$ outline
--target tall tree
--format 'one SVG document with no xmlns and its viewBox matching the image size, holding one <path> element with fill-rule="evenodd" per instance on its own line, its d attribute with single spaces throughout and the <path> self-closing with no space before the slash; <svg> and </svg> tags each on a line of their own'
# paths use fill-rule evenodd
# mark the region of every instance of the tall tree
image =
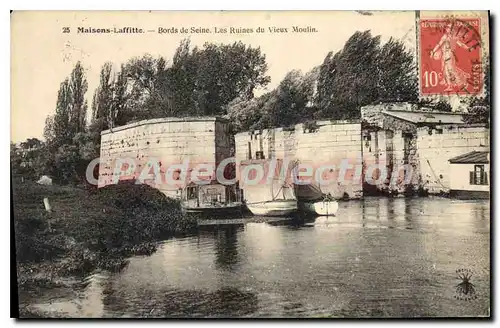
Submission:
<svg viewBox="0 0 500 328">
<path fill-rule="evenodd" d="M 99 84 L 93 94 L 91 112 L 92 110 L 91 123 L 88 130 L 88 135 L 81 134 L 77 134 L 73 140 L 76 143 L 80 146 L 83 144 L 81 140 L 88 138 L 91 141 L 83 147 L 91 149 L 93 153 L 99 153 L 101 138 L 100 132 L 109 128 L 109 124 L 113 102 L 113 87 L 114 83 L 112 73 L 112 65 L 110 62 L 106 62 L 101 68 Z"/>
<path fill-rule="evenodd" d="M 361 32 L 357 31 L 349 38 L 343 48 L 334 55 L 329 53 L 321 66 L 315 102 L 319 108 L 318 117 L 341 119 L 357 118 L 360 114 L 360 107 L 376 102 L 385 101 L 417 101 L 417 81 L 414 57 L 412 53 L 405 48 L 403 43 L 392 38 L 385 44 L 381 45 L 379 36 L 372 36 L 370 31 Z"/>
<path fill-rule="evenodd" d="M 127 72 L 124 65 L 122 65 L 120 71 L 118 72 L 112 88 L 113 94 L 111 108 L 108 119 L 109 128 L 110 127 L 118 126 L 126 124 L 129 119 L 131 112 L 128 104 L 129 96 L 127 92 L 128 86 Z"/>
<path fill-rule="evenodd" d="M 268 124 L 271 126 L 288 126 L 296 124 L 304 120 L 311 118 L 310 112 L 307 107 L 312 96 L 313 92 L 313 85 L 311 80 L 306 81 L 300 71 L 294 70 L 287 74 L 276 89 L 270 99 L 266 102 L 267 110 L 269 114 Z"/>
<path fill-rule="evenodd" d="M 272 91 L 258 97 L 247 100 L 242 98 L 237 98 L 228 104 L 227 109 L 227 116 L 231 123 L 233 130 L 236 132 L 259 129 L 271 126 L 269 115 L 266 111 L 267 107 L 264 106 L 273 95 Z"/>
<path fill-rule="evenodd" d="M 180 116 L 195 115 L 199 114 L 197 107 L 196 108 L 195 93 L 197 88 L 198 56 L 199 51 L 197 47 L 191 49 L 189 40 L 185 38 L 179 45 L 174 54 L 172 65 L 166 72 L 164 85 L 166 89 L 165 95 L 167 96 L 168 102 L 165 107 L 166 115 L 173 116 Z"/>
<path fill-rule="evenodd" d="M 334 92 L 335 86 L 335 78 L 338 73 L 337 70 L 337 66 L 339 61 L 340 53 L 333 54 L 333 52 L 329 52 L 325 58 L 322 65 L 320 67 L 320 72 L 318 78 L 317 87 L 317 91 L 315 99 L 315 104 L 319 107 L 319 112 L 315 115 L 319 116 L 323 116 L 334 115 L 330 113 L 333 112 L 335 104 L 334 103 L 336 95 Z"/>
<path fill-rule="evenodd" d="M 269 84 L 270 78 L 266 75 L 267 67 L 265 57 L 258 48 L 249 47 L 240 42 L 229 44 L 219 44 L 207 43 L 200 49 L 196 47 L 191 48 L 189 40 L 183 40 L 177 48 L 170 66 L 163 57 L 155 58 L 148 54 L 130 59 L 121 69 L 110 88 L 109 68 L 106 64 L 101 73 L 101 81 L 92 101 L 93 119 L 104 116 L 100 108 L 109 108 L 109 127 L 125 124 L 133 120 L 172 116 L 220 115 L 226 113 L 227 105 L 236 98 L 249 99 L 253 97 L 254 89 Z M 111 88 L 111 105 L 101 105 L 108 103 Z"/>
<path fill-rule="evenodd" d="M 111 108 L 113 95 L 113 90 L 112 65 L 110 62 L 106 62 L 101 68 L 99 84 L 94 93 L 92 103 L 92 121 L 108 117 Z"/>
<path fill-rule="evenodd" d="M 312 102 L 319 68 L 315 68 L 304 75 L 299 71 L 295 70 L 290 71 L 281 82 L 276 89 L 259 97 L 246 100 L 239 98 L 228 105 L 228 115 L 233 125 L 234 130 L 239 131 L 250 129 L 261 129 L 279 126 L 290 126 L 307 120 L 313 117 L 314 109 Z"/>
<path fill-rule="evenodd" d="M 85 98 L 85 94 L 87 90 L 87 83 L 82 65 L 79 61 L 75 66 L 69 78 L 66 78 L 61 84 L 58 93 L 55 115 L 51 118 L 47 119 L 44 133 L 51 148 L 56 149 L 62 145 L 72 143 L 73 138 L 77 133 L 85 131 L 86 127 L 87 103 Z"/>
<path fill-rule="evenodd" d="M 253 92 L 256 87 L 265 86 L 270 82 L 270 78 L 265 74 L 267 70 L 267 64 L 265 60 L 265 55 L 262 54 L 260 48 L 254 48 L 247 46 L 241 42 L 236 42 L 230 45 L 206 43 L 202 50 L 198 52 L 198 73 L 196 79 L 196 104 L 200 113 L 206 115 L 212 115 L 225 114 L 223 110 L 227 104 L 238 96 L 248 100 L 253 97 Z"/>
<path fill-rule="evenodd" d="M 389 102 L 396 102 L 405 101 L 414 102 L 418 100 L 418 81 L 416 71 L 416 66 L 413 54 L 407 49 L 401 41 L 390 38 L 380 49 L 377 58 L 378 96 L 376 101 Z"/>
<path fill-rule="evenodd" d="M 85 96 L 87 89 L 87 83 L 82 65 L 79 61 L 75 66 L 69 78 L 67 78 L 61 83 L 57 98 L 55 115 L 47 118 L 44 133 L 46 139 L 47 147 L 43 154 L 51 154 L 42 160 L 45 164 L 43 171 L 53 176 L 57 181 L 64 182 L 69 182 L 68 176 L 71 176 L 76 169 L 74 167 L 70 168 L 66 165 L 59 165 L 63 155 L 68 153 L 67 149 L 71 149 L 75 148 L 75 136 L 86 132 L 86 127 L 87 103 Z M 56 157 L 55 153 L 61 155 Z"/>
<path fill-rule="evenodd" d="M 236 42 L 232 44 L 223 44 L 207 43 L 200 49 L 196 47 L 191 49 L 189 41 L 184 39 L 180 44 L 174 55 L 172 66 L 167 69 L 165 83 L 167 87 L 166 94 L 167 105 L 165 107 L 170 115 L 180 116 L 191 115 L 219 115 L 226 114 L 227 105 L 236 98 L 247 99 L 252 98 L 255 88 L 262 87 L 268 84 L 271 79 L 266 75 L 267 67 L 265 57 L 261 52 L 260 48 L 253 48 L 240 42 Z"/>
<path fill-rule="evenodd" d="M 129 60 L 122 71 L 126 73 L 126 77 L 130 84 L 129 99 L 129 105 L 134 119 L 145 119 L 159 117 L 161 116 L 161 109 L 156 106 L 158 98 L 161 98 L 159 87 L 161 83 L 160 79 L 163 75 L 165 68 L 165 60 L 162 58 L 153 58 L 151 55 L 147 54 L 141 57 L 135 57 Z"/>
<path fill-rule="evenodd" d="M 57 98 L 55 114 L 51 117 L 47 118 L 45 128 L 44 134 L 51 148 L 54 150 L 63 144 L 71 142 L 71 130 L 70 117 L 72 109 L 72 94 L 68 77 L 60 85 Z"/>
<path fill-rule="evenodd" d="M 354 118 L 359 116 L 359 107 L 370 103 L 377 98 L 377 70 L 378 50 L 380 43 L 380 36 L 373 37 L 369 31 L 364 32 L 356 32 L 348 39 L 343 49 L 333 56 L 327 56 L 328 61 L 322 64 L 327 68 L 321 69 L 321 73 L 327 75 L 321 77 L 322 83 L 318 85 L 318 88 L 326 88 L 326 90 L 318 90 L 318 97 L 317 101 L 321 110 L 319 114 L 320 117 L 329 117 L 339 119 L 347 119 Z"/>
<path fill-rule="evenodd" d="M 69 84 L 70 89 L 72 98 L 70 116 L 70 130 L 73 138 L 76 133 L 84 132 L 86 128 L 87 102 L 85 96 L 88 88 L 88 84 L 86 79 L 84 70 L 80 62 L 77 62 L 71 74 Z"/>
<path fill-rule="evenodd" d="M 92 104 L 92 121 L 90 129 L 95 133 L 99 133 L 104 130 L 117 126 L 123 125 L 132 119 L 131 112 L 128 108 L 129 94 L 128 90 L 129 82 L 127 75 L 128 73 L 126 67 L 122 63 L 120 70 L 115 74 L 112 73 L 113 68 L 111 63 L 107 62 L 103 66 L 101 70 L 99 84 L 94 93 Z"/>
</svg>

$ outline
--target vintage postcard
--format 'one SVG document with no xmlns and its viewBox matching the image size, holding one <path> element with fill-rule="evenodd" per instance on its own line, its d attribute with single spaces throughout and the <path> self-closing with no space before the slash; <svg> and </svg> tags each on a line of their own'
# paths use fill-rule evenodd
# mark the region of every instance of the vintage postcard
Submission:
<svg viewBox="0 0 500 328">
<path fill-rule="evenodd" d="M 488 11 L 15 11 L 11 13 L 11 181 L 17 286 L 14 317 L 27 318 L 469 318 L 491 318 L 490 143 L 490 19 Z"/>
</svg>

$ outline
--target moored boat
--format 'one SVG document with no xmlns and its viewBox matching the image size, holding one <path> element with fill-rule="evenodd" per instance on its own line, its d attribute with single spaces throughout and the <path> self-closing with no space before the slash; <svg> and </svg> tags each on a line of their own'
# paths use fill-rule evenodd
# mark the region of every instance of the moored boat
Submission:
<svg viewBox="0 0 500 328">
<path fill-rule="evenodd" d="M 324 200 L 326 201 L 322 201 L 313 203 L 313 207 L 315 214 L 322 216 L 335 216 L 338 210 L 339 206 L 338 202 L 334 200 Z"/>
<path fill-rule="evenodd" d="M 325 194 L 323 193 L 318 185 L 312 182 L 309 184 L 294 184 L 294 192 L 298 201 L 301 202 L 313 202 L 318 200 L 322 200 L 325 196 Z"/>
<path fill-rule="evenodd" d="M 181 208 L 184 213 L 199 214 L 203 216 L 216 217 L 222 217 L 239 215 L 242 211 L 243 203 L 234 203 L 230 204 L 213 205 L 201 206 L 192 206 L 181 204 Z"/>
<path fill-rule="evenodd" d="M 243 204 L 241 201 L 241 194 L 238 188 L 234 186 L 223 185 L 213 181 L 209 184 L 203 185 L 197 185 L 192 183 L 183 189 L 181 196 L 181 208 L 184 213 L 190 213 L 213 218 L 215 217 L 222 218 L 232 217 L 241 215 L 243 208 Z"/>
<path fill-rule="evenodd" d="M 297 211 L 298 208 L 296 199 L 277 199 L 256 203 L 248 203 L 246 204 L 248 208 L 254 215 L 265 216 L 287 216 L 292 214 Z"/>
<path fill-rule="evenodd" d="M 339 205 L 337 201 L 329 194 L 324 193 L 321 189 L 321 187 L 316 181 L 308 181 L 308 183 L 298 183 L 297 180 L 294 184 L 295 195 L 296 195 L 299 205 L 300 210 L 304 213 L 322 216 L 333 216 L 337 213 Z M 301 179 L 298 175 L 296 178 Z"/>
<path fill-rule="evenodd" d="M 259 216 L 286 217 L 298 211 L 298 204 L 294 192 L 293 183 L 290 182 L 290 170 L 281 160 L 257 159 L 240 161 L 239 171 L 245 173 L 239 176 L 244 196 L 244 202 L 249 211 L 254 215 Z M 257 184 L 256 177 L 252 171 L 260 171 L 264 173 L 260 180 Z M 252 170 L 245 170 L 246 166 L 251 166 Z"/>
</svg>

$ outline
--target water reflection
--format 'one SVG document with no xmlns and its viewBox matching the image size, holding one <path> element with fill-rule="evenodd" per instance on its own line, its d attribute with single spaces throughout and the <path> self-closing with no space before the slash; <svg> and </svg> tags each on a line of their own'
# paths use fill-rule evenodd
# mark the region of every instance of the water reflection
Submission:
<svg viewBox="0 0 500 328">
<path fill-rule="evenodd" d="M 237 263 L 238 263 L 237 232 L 239 228 L 237 225 L 230 225 L 226 226 L 222 226 L 214 231 L 215 247 L 215 255 L 216 253 L 215 261 L 218 269 L 225 270 L 234 270 Z"/>
<path fill-rule="evenodd" d="M 149 317 L 168 318 L 183 317 L 187 316 L 192 317 L 229 317 L 234 313 L 238 313 L 243 316 L 251 314 L 256 310 L 258 302 L 257 296 L 250 292 L 240 290 L 236 288 L 227 287 L 211 292 L 199 290 L 185 290 L 173 289 L 165 287 L 155 291 L 151 290 L 137 289 L 132 292 L 126 293 L 116 288 L 116 285 L 108 284 L 108 288 L 105 293 L 103 302 L 107 317 Z"/>
<path fill-rule="evenodd" d="M 404 204 L 404 219 L 406 223 L 405 228 L 408 229 L 413 229 L 412 222 L 412 215 L 413 217 L 412 210 L 412 205 L 410 201 L 405 201 Z"/>
<path fill-rule="evenodd" d="M 292 317 L 309 316 L 372 317 L 473 316 L 488 314 L 490 303 L 489 287 L 490 211 L 488 202 L 466 202 L 439 198 L 419 199 L 388 199 L 368 198 L 363 201 L 341 202 L 337 216 L 301 219 L 219 226 L 203 229 L 195 236 L 165 241 L 152 256 L 131 258 L 129 266 L 122 272 L 110 275 L 77 298 L 66 298 L 53 303 L 75 316 L 83 313 L 113 317 Z M 478 298 L 474 303 L 455 300 L 456 269 L 462 267 L 472 269 Z M 85 311 L 68 308 L 67 303 L 84 305 Z M 92 300 L 93 305 L 89 307 L 82 299 Z"/>
</svg>

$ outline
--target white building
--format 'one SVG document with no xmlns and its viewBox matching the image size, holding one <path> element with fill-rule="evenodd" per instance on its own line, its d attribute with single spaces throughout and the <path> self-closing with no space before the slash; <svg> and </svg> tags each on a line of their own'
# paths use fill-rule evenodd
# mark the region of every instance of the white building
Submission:
<svg viewBox="0 0 500 328">
<path fill-rule="evenodd" d="M 473 199 L 489 199 L 490 194 L 489 175 L 490 170 L 489 155 L 489 151 L 473 151 L 450 159 L 450 197 Z"/>
</svg>

